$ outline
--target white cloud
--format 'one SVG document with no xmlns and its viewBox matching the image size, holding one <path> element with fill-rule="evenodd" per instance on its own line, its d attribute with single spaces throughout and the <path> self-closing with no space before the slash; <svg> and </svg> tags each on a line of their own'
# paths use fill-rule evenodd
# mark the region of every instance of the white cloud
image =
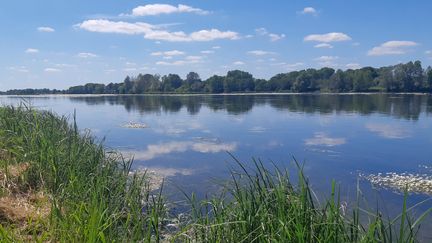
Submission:
<svg viewBox="0 0 432 243">
<path fill-rule="evenodd" d="M 410 131 L 405 128 L 401 127 L 397 125 L 382 124 L 376 123 L 369 123 L 365 125 L 366 129 L 367 129 L 372 132 L 377 134 L 382 137 L 389 139 L 402 139 L 407 138 L 411 136 Z"/>
<path fill-rule="evenodd" d="M 304 38 L 304 41 L 314 41 L 327 43 L 331 42 L 335 42 L 346 41 L 351 40 L 351 37 L 346 34 L 339 32 L 330 32 L 332 33 L 320 34 L 315 34 L 309 35 Z"/>
<path fill-rule="evenodd" d="M 60 69 L 52 68 L 46 68 L 45 67 L 44 72 L 50 73 L 54 73 L 61 72 L 61 70 Z"/>
<path fill-rule="evenodd" d="M 309 14 L 316 15 L 317 13 L 316 9 L 312 7 L 306 7 L 300 12 L 303 14 Z"/>
<path fill-rule="evenodd" d="M 121 151 L 125 154 L 128 154 L 132 156 L 137 160 L 150 160 L 156 157 L 167 154 L 185 152 L 189 150 L 192 151 L 202 153 L 215 153 L 227 151 L 231 152 L 237 149 L 237 143 L 220 143 L 208 141 L 197 142 L 189 141 L 175 141 L 166 143 L 148 145 L 145 151 Z"/>
<path fill-rule="evenodd" d="M 80 52 L 82 53 L 78 53 L 77 56 L 77 57 L 82 58 L 92 58 L 97 57 L 97 55 L 92 53 L 86 52 Z"/>
<path fill-rule="evenodd" d="M 264 28 L 263 27 L 255 29 L 255 32 L 260 35 L 267 35 L 268 33 L 268 31 Z"/>
<path fill-rule="evenodd" d="M 345 144 L 346 143 L 346 139 L 344 138 L 335 138 L 329 137 L 327 134 L 320 132 L 316 133 L 315 133 L 313 138 L 309 138 L 304 140 L 305 141 L 305 145 L 310 146 L 324 146 L 331 147 Z"/>
<path fill-rule="evenodd" d="M 316 58 L 313 60 L 325 62 L 337 60 L 340 57 L 336 56 L 321 56 Z"/>
<path fill-rule="evenodd" d="M 411 41 L 389 41 L 384 43 L 379 46 L 377 46 L 368 51 L 368 55 L 371 56 L 393 55 L 399 55 L 407 53 L 409 49 L 407 48 L 412 47 L 419 45 L 418 44 L 418 43 Z"/>
<path fill-rule="evenodd" d="M 259 56 L 268 55 L 272 55 L 276 53 L 274 52 L 272 52 L 260 50 L 252 50 L 254 51 L 249 51 L 246 53 L 253 55 Z"/>
<path fill-rule="evenodd" d="M 154 56 L 173 56 L 184 55 L 185 53 L 185 52 L 177 50 L 170 50 L 172 51 L 156 52 L 152 52 L 151 55 Z"/>
<path fill-rule="evenodd" d="M 326 43 L 320 43 L 314 46 L 316 48 L 332 48 L 334 47 L 330 44 Z"/>
<path fill-rule="evenodd" d="M 36 29 L 40 32 L 55 32 L 55 29 L 50 27 L 46 27 L 47 26 L 43 27 L 39 27 Z"/>
<path fill-rule="evenodd" d="M 19 66 L 15 67 L 16 66 L 12 67 L 8 67 L 7 69 L 11 71 L 23 73 L 27 73 L 30 71 L 26 68 L 28 67 L 23 66 Z"/>
<path fill-rule="evenodd" d="M 206 11 L 198 8 L 194 8 L 190 6 L 186 5 L 180 4 L 177 6 L 166 4 L 147 4 L 147 5 L 135 7 L 132 11 L 132 16 L 153 16 L 162 14 L 183 13 L 194 13 L 202 15 L 209 14 L 209 11 Z"/>
<path fill-rule="evenodd" d="M 361 67 L 361 65 L 357 63 L 351 63 L 344 65 L 347 67 L 345 68 L 352 69 L 360 69 Z"/>
<path fill-rule="evenodd" d="M 180 66 L 194 64 L 202 62 L 203 57 L 201 56 L 187 56 L 182 60 L 172 61 L 174 62 L 160 61 L 156 62 L 156 65 L 167 66 Z"/>
<path fill-rule="evenodd" d="M 286 64 L 286 66 L 288 69 L 292 69 L 297 68 L 301 66 L 304 66 L 304 63 L 300 62 L 296 62 L 298 63 Z"/>
<path fill-rule="evenodd" d="M 425 53 L 428 57 L 432 59 L 432 50 L 429 50 L 425 51 Z"/>
<path fill-rule="evenodd" d="M 208 41 L 218 39 L 229 39 L 234 40 L 239 39 L 238 33 L 231 31 L 221 31 L 216 29 L 213 29 L 209 30 L 203 30 L 195 32 L 190 33 L 190 39 L 194 41 Z"/>
<path fill-rule="evenodd" d="M 78 28 L 92 32 L 107 33 L 128 34 L 130 35 L 143 34 L 146 39 L 161 41 L 180 42 L 202 41 L 200 42 L 222 39 L 236 40 L 240 38 L 238 33 L 233 31 L 221 31 L 217 29 L 201 30 L 187 34 L 182 31 L 171 32 L 163 29 L 163 26 L 157 26 L 142 22 L 131 23 L 120 21 L 117 22 L 103 19 L 95 19 L 91 20 L 87 20 L 79 24 L 75 25 Z"/>
<path fill-rule="evenodd" d="M 185 57 L 185 60 L 194 61 L 198 61 L 203 59 L 203 57 L 201 56 L 189 56 Z"/>
<path fill-rule="evenodd" d="M 216 52 L 212 50 L 204 50 L 199 53 L 206 54 L 213 54 Z"/>
<path fill-rule="evenodd" d="M 25 50 L 25 54 L 26 53 L 32 54 L 39 53 L 39 50 L 37 49 L 31 48 L 29 48 Z"/>
<path fill-rule="evenodd" d="M 107 33 L 130 34 L 130 35 L 135 34 L 144 34 L 151 31 L 157 27 L 147 23 L 142 22 L 130 23 L 121 21 L 117 22 L 103 19 L 90 19 L 92 20 L 87 20 L 79 24 L 75 25 L 76 27 L 92 32 Z"/>
<path fill-rule="evenodd" d="M 322 56 L 314 59 L 316 61 L 317 61 L 320 66 L 327 67 L 335 67 L 339 66 L 339 65 L 333 62 L 338 59 L 340 58 L 337 56 Z"/>
<path fill-rule="evenodd" d="M 270 41 L 274 42 L 282 39 L 285 38 L 285 34 L 281 34 L 269 33 L 267 30 L 267 29 L 260 27 L 262 28 L 259 28 L 255 29 L 255 32 L 259 35 L 264 36 L 268 36 L 270 39 Z"/>
<path fill-rule="evenodd" d="M 233 65 L 238 65 L 239 66 L 240 65 L 244 65 L 245 63 L 241 61 L 235 61 L 234 63 L 233 61 Z"/>
<path fill-rule="evenodd" d="M 212 49 L 220 49 L 222 47 L 218 46 L 213 46 Z"/>
<path fill-rule="evenodd" d="M 274 42 L 282 39 L 285 38 L 285 34 L 278 34 L 270 33 L 269 36 L 271 41 Z"/>
</svg>

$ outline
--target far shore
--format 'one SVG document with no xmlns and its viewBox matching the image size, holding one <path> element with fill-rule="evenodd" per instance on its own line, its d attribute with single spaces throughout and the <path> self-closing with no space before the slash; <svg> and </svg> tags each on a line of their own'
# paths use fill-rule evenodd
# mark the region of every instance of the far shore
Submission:
<svg viewBox="0 0 432 243">
<path fill-rule="evenodd" d="M 340 93 L 334 92 L 275 92 L 249 93 L 244 92 L 240 93 L 157 93 L 135 94 L 50 94 L 28 95 L 0 95 L 4 97 L 93 97 L 116 96 L 241 96 L 252 95 L 256 96 L 263 95 L 374 95 L 378 94 L 399 95 L 431 95 L 431 93 L 417 92 L 344 92 Z"/>
</svg>

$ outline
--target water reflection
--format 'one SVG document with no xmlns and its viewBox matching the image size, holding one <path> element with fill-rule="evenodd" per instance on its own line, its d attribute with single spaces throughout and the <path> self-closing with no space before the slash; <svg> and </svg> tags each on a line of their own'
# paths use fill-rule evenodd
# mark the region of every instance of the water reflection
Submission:
<svg viewBox="0 0 432 243">
<path fill-rule="evenodd" d="M 320 132 L 317 133 L 316 132 L 313 138 L 311 138 L 305 139 L 305 145 L 310 146 L 324 146 L 331 147 L 345 144 L 346 143 L 346 139 L 344 138 L 337 138 L 329 137 L 326 133 Z"/>
<path fill-rule="evenodd" d="M 271 107 L 292 112 L 313 113 L 327 114 L 344 112 L 351 113 L 358 113 L 364 115 L 379 113 L 410 120 L 417 120 L 423 110 L 428 114 L 432 112 L 432 97 L 429 95 L 407 95 L 385 94 L 373 94 L 367 95 L 363 94 L 343 95 L 323 95 L 305 94 L 303 95 L 198 95 L 193 96 L 155 95 L 129 96 L 102 96 L 70 97 L 71 101 L 76 102 L 84 102 L 88 105 L 100 105 L 104 104 L 115 105 L 123 105 L 128 112 L 133 111 L 138 111 L 142 113 L 159 113 L 168 112 L 175 113 L 184 108 L 192 115 L 198 114 L 203 106 L 215 111 L 223 110 L 235 115 L 249 112 L 255 106 L 266 105 L 270 105 Z"/>
<path fill-rule="evenodd" d="M 226 151 L 231 152 L 237 149 L 237 144 L 233 142 L 229 143 L 223 143 L 216 141 L 172 141 L 172 142 L 148 145 L 146 149 L 137 151 L 131 150 L 123 150 L 121 154 L 129 155 L 129 157 L 133 157 L 134 159 L 143 161 L 150 160 L 154 158 L 165 154 L 178 153 L 190 151 L 204 153 L 217 153 Z"/>
<path fill-rule="evenodd" d="M 402 127 L 398 125 L 385 124 L 373 123 L 367 123 L 365 126 L 368 130 L 379 135 L 381 137 L 383 137 L 389 139 L 402 139 L 406 138 L 411 137 L 411 135 L 410 131 L 406 128 Z"/>
</svg>

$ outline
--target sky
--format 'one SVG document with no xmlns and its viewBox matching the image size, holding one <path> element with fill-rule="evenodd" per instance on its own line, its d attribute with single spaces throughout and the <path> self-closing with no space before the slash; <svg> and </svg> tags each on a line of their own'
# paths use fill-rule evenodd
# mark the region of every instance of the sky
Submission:
<svg viewBox="0 0 432 243">
<path fill-rule="evenodd" d="M 405 0 L 302 0 L 252 0 L 248 1 L 208 0 L 161 1 L 77 0 L 2 0 L 0 4 L 0 26 L 3 33 L 0 38 L 0 90 L 20 88 L 52 88 L 63 89 L 71 86 L 92 82 L 99 83 L 122 82 L 127 75 L 135 76 L 140 73 L 161 74 L 176 73 L 183 77 L 190 71 L 195 71 L 204 79 L 212 75 L 225 75 L 228 70 L 240 69 L 251 73 L 258 78 L 269 78 L 278 73 L 309 68 L 331 67 L 337 69 L 353 69 L 369 66 L 378 67 L 416 60 L 421 60 L 424 67 L 432 64 L 432 37 L 430 13 L 432 1 L 426 0 L 409 1 Z"/>
</svg>

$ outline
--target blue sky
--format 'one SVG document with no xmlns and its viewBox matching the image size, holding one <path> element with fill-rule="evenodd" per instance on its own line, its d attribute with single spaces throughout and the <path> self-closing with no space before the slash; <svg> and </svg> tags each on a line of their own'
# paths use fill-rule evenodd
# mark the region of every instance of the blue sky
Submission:
<svg viewBox="0 0 432 243">
<path fill-rule="evenodd" d="M 184 77 L 189 71 L 197 71 L 204 79 L 214 74 L 223 75 L 229 70 L 239 69 L 251 72 L 255 77 L 268 78 L 278 73 L 301 69 L 328 66 L 341 69 L 389 65 L 412 60 L 422 60 L 423 66 L 432 65 L 432 37 L 430 13 L 432 1 L 357 0 L 299 1 L 292 0 L 258 1 L 209 0 L 205 1 L 127 1 L 109 0 L 75 1 L 57 0 L 5 0 L 0 2 L 0 25 L 3 33 L 0 39 L 0 90 L 16 88 L 63 88 L 89 82 L 105 83 L 122 81 L 127 74 L 133 76 L 139 73 L 162 74 L 177 73 Z"/>
</svg>

